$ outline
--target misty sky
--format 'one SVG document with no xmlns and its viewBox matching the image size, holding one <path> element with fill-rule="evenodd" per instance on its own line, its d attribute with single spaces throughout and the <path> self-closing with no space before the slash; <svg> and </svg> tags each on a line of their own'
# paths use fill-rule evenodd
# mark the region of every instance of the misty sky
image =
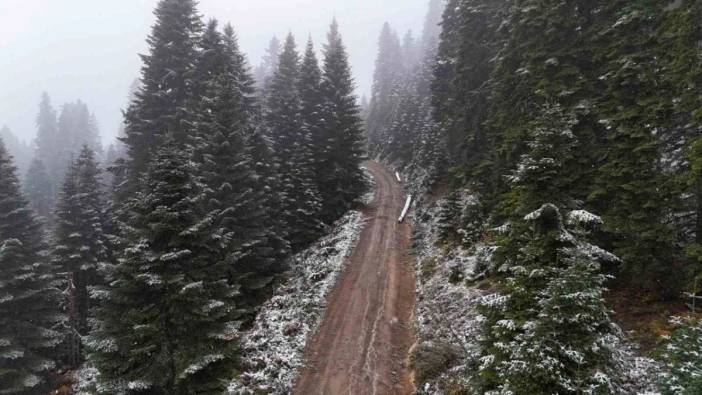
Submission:
<svg viewBox="0 0 702 395">
<path fill-rule="evenodd" d="M 23 139 L 31 140 L 35 133 L 34 123 L 41 91 L 48 91 L 55 107 L 67 101 L 82 99 L 97 115 L 103 140 L 108 141 L 114 137 L 121 119 L 121 109 L 125 107 L 129 84 L 139 75 L 140 60 L 137 54 L 146 51 L 145 39 L 154 21 L 152 12 L 158 0 L 0 0 L 0 128 L 4 123 Z M 296 36 L 300 50 L 310 33 L 320 49 L 330 21 L 336 14 L 349 52 L 359 91 L 365 93 L 370 90 L 378 34 L 384 20 L 389 22 L 401 33 L 411 28 L 419 35 L 429 0 L 199 0 L 199 8 L 205 19 L 215 17 L 223 22 L 231 22 L 238 32 L 241 45 L 254 65 L 258 64 L 265 47 L 272 36 L 284 37 L 291 30 Z"/>
</svg>

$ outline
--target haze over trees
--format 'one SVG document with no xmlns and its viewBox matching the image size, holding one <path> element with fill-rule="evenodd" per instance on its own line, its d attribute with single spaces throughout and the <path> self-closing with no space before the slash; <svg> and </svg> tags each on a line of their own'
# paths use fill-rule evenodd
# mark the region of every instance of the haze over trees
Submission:
<svg viewBox="0 0 702 395">
<path fill-rule="evenodd" d="M 0 128 L 0 394 L 43 394 L 57 389 L 64 373 L 92 372 L 86 391 L 97 394 L 224 394 L 250 368 L 242 342 L 263 308 L 302 255 L 357 205 L 370 186 L 361 163 L 370 157 L 396 169 L 418 213 L 413 216 L 417 277 L 417 344 L 411 357 L 418 393 L 539 394 L 700 393 L 701 387 L 702 323 L 698 314 L 702 255 L 702 4 L 699 0 L 659 1 L 429 0 L 426 19 L 417 32 L 397 32 L 389 22 L 381 25 L 370 100 L 359 99 L 339 21 L 331 20 L 325 43 L 292 35 L 272 39 L 259 66 L 252 70 L 233 26 L 200 16 L 196 0 L 159 0 L 138 81 L 133 84 L 118 141 L 103 149 L 97 119 L 80 99 L 55 108 L 46 92 L 39 99 L 36 140 L 27 145 L 7 127 Z M 424 316 L 429 302 L 444 304 Z"/>
</svg>

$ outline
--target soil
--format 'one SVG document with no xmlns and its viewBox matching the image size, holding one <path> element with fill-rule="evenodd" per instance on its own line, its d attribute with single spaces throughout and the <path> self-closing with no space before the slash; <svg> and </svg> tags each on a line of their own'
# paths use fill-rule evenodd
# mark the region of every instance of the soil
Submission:
<svg viewBox="0 0 702 395">
<path fill-rule="evenodd" d="M 318 331 L 309 339 L 305 354 L 306 363 L 292 393 L 301 395 L 372 394 L 411 394 L 415 392 L 409 358 L 409 350 L 416 341 L 413 329 L 415 297 L 415 278 L 410 254 L 411 238 L 411 225 L 407 222 L 399 224 L 398 219 L 405 203 L 406 196 L 393 173 L 377 162 L 367 162 L 366 166 L 376 180 L 377 187 L 375 198 L 366 211 L 366 222 L 357 246 L 330 297 L 323 321 Z"/>
</svg>

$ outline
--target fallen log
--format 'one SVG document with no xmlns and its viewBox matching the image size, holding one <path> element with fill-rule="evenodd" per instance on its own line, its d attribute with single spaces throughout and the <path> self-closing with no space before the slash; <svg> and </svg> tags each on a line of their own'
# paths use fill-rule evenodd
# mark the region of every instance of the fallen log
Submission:
<svg viewBox="0 0 702 395">
<path fill-rule="evenodd" d="M 401 215 L 398 220 L 399 223 L 403 223 L 409 211 L 412 201 L 412 197 L 410 194 L 407 198 L 407 200 L 404 208 Z"/>
</svg>

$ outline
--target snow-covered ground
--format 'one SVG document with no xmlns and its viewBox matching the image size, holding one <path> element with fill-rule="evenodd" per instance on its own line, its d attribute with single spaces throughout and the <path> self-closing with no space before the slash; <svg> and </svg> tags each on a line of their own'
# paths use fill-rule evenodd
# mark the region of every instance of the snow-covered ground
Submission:
<svg viewBox="0 0 702 395">
<path fill-rule="evenodd" d="M 418 207 L 413 218 L 417 280 L 417 330 L 418 342 L 413 359 L 416 367 L 420 362 L 425 364 L 421 370 L 429 370 L 433 377 L 423 380 L 425 373 L 418 375 L 416 384 L 419 394 L 439 394 L 446 393 L 454 383 L 460 383 L 462 377 L 467 377 L 465 370 L 476 348 L 473 341 L 477 328 L 475 307 L 477 298 L 482 296 L 483 292 L 476 288 L 466 286 L 463 280 L 452 284 L 450 280 L 452 272 L 466 274 L 472 273 L 478 259 L 474 252 L 458 248 L 444 251 L 437 246 L 437 225 L 438 203 L 428 207 Z"/>
<path fill-rule="evenodd" d="M 417 329 L 418 343 L 414 352 L 413 359 L 417 374 L 418 394 L 431 395 L 448 394 L 467 387 L 468 369 L 475 369 L 475 354 L 479 346 L 476 342 L 478 327 L 477 300 L 491 292 L 467 284 L 465 280 L 473 275 L 478 266 L 483 266 L 492 256 L 493 248 L 480 243 L 470 249 L 459 247 L 445 248 L 437 245 L 438 213 L 442 200 L 432 204 L 418 205 L 413 215 L 414 235 L 414 252 L 416 259 L 417 287 Z M 626 339 L 619 345 L 617 358 L 621 366 L 624 384 L 623 390 L 628 394 L 656 394 L 656 381 L 659 376 L 660 364 L 651 359 L 638 356 L 634 345 L 627 343 Z M 474 197 L 463 192 L 461 206 L 465 207 Z"/>
<path fill-rule="evenodd" d="M 291 264 L 291 269 L 274 296 L 262 308 L 251 331 L 244 333 L 241 340 L 244 358 L 243 363 L 247 371 L 230 383 L 229 390 L 230 394 L 288 394 L 303 364 L 303 354 L 307 339 L 320 324 L 326 305 L 327 296 L 334 286 L 356 244 L 363 226 L 363 215 L 357 211 L 351 211 L 336 224 L 333 232 L 307 250 L 297 255 Z M 372 196 L 364 198 L 367 202 Z"/>
</svg>

